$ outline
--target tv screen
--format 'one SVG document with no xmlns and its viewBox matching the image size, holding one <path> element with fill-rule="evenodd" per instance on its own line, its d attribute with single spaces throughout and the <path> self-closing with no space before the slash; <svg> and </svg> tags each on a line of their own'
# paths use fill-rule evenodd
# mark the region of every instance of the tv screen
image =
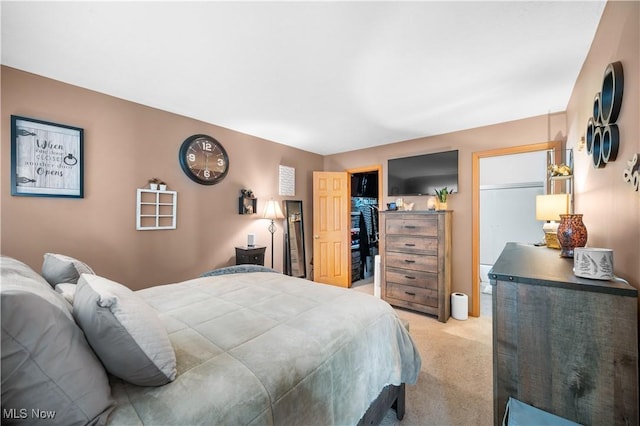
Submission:
<svg viewBox="0 0 640 426">
<path fill-rule="evenodd" d="M 388 160 L 388 196 L 397 196 L 435 195 L 435 190 L 447 187 L 450 191 L 458 192 L 458 150 L 443 152 L 433 153 Z"/>
</svg>

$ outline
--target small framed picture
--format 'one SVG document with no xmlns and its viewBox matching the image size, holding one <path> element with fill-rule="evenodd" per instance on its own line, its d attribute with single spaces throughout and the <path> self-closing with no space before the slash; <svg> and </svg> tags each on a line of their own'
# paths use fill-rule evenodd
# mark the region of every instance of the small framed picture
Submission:
<svg viewBox="0 0 640 426">
<path fill-rule="evenodd" d="M 12 115 L 11 120 L 11 194 L 17 196 L 69 197 L 74 198 L 83 198 L 83 129 L 66 125 Z"/>
<path fill-rule="evenodd" d="M 295 168 L 281 165 L 279 165 L 279 195 L 284 196 L 295 196 Z"/>
<path fill-rule="evenodd" d="M 397 210 L 398 208 L 395 202 L 389 202 L 391 203 L 387 203 L 388 210 L 393 211 Z"/>
</svg>

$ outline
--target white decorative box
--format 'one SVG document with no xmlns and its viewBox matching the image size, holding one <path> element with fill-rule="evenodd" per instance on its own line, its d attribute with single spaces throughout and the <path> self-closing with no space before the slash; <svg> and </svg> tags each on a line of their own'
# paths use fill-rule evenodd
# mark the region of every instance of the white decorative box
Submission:
<svg viewBox="0 0 640 426">
<path fill-rule="evenodd" d="M 602 280 L 608 280 L 613 279 L 614 275 L 613 254 L 613 250 L 604 248 L 589 248 L 583 247 L 574 249 L 574 274 L 579 277 Z"/>
</svg>

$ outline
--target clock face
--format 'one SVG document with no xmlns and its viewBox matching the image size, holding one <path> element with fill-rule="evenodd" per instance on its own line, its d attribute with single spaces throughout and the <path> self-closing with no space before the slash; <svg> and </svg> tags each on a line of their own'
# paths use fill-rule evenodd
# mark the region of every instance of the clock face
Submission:
<svg viewBox="0 0 640 426">
<path fill-rule="evenodd" d="M 199 184 L 208 185 L 212 185 L 218 183 L 226 176 L 229 166 L 229 158 L 224 148 L 218 141 L 211 137 L 206 135 L 193 135 L 185 140 L 181 146 L 179 154 L 180 163 L 183 170 L 188 177 Z"/>
</svg>

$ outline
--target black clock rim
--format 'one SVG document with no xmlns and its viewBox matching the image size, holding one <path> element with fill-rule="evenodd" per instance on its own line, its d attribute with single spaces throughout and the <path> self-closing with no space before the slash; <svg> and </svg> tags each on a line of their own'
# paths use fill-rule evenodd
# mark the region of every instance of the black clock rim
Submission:
<svg viewBox="0 0 640 426">
<path fill-rule="evenodd" d="M 199 184 L 206 185 L 215 185 L 225 178 L 229 170 L 229 157 L 223 145 L 217 140 L 209 135 L 201 134 L 197 134 L 189 137 L 183 142 L 179 151 L 179 159 L 182 170 L 191 180 Z M 212 180 L 204 180 L 193 174 L 186 161 L 185 155 L 191 143 L 197 139 L 201 139 L 201 138 L 209 140 L 217 145 L 220 149 L 225 159 L 226 167 L 224 171 Z"/>
</svg>

